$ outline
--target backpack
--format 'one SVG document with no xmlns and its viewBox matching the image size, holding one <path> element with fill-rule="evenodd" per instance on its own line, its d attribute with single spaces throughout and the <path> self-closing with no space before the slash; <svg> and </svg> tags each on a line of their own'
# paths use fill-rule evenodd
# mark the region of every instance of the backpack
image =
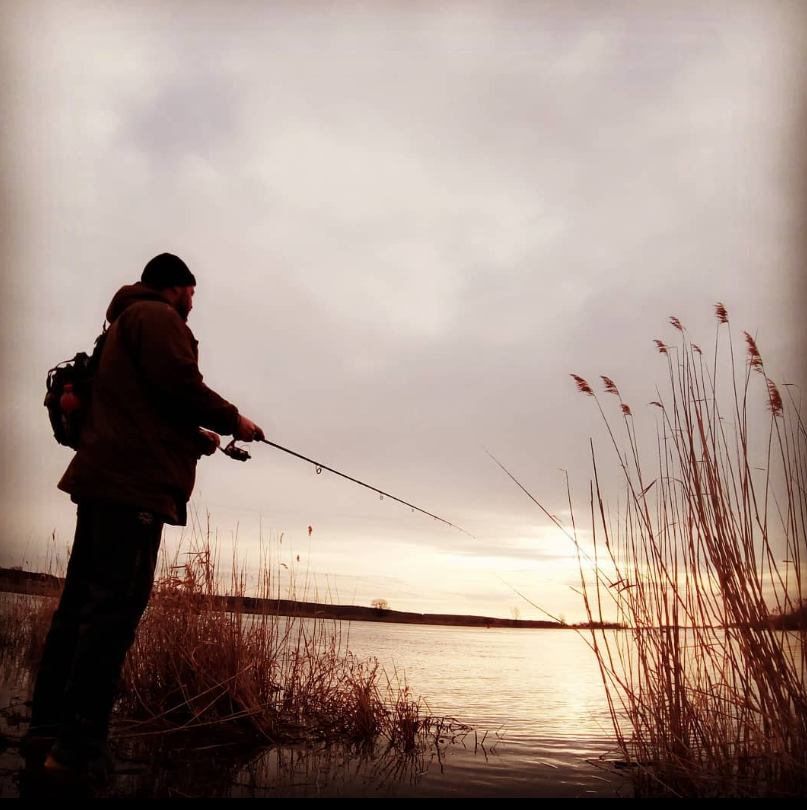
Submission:
<svg viewBox="0 0 807 810">
<path fill-rule="evenodd" d="M 82 425 L 91 400 L 91 389 L 93 376 L 98 365 L 107 334 L 107 324 L 97 338 L 91 355 L 79 351 L 72 360 L 64 361 L 48 371 L 47 378 L 47 391 L 44 403 L 47 410 L 56 441 L 62 445 L 77 449 Z"/>
</svg>

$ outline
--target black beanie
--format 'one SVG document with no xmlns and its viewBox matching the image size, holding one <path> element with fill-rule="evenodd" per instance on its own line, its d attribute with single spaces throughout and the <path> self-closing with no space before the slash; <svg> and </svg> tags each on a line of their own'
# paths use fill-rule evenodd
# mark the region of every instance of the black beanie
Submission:
<svg viewBox="0 0 807 810">
<path fill-rule="evenodd" d="M 143 271 L 141 278 L 143 284 L 158 290 L 174 286 L 182 287 L 189 286 L 196 286 L 196 279 L 182 259 L 175 255 L 168 253 L 163 253 L 149 260 Z"/>
</svg>

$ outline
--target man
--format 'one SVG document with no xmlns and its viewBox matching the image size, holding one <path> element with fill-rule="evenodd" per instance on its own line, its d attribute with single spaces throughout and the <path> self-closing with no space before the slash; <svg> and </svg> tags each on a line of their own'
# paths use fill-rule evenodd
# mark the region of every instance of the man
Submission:
<svg viewBox="0 0 807 810">
<path fill-rule="evenodd" d="M 164 252 L 147 263 L 140 283 L 125 286 L 114 296 L 106 316 L 110 324 L 92 386 L 92 397 L 82 429 L 78 450 L 58 486 L 77 502 L 77 527 L 63 594 L 49 631 L 34 691 L 31 728 L 26 738 L 28 752 L 43 748 L 43 741 L 53 742 L 45 762 L 46 769 L 79 773 L 108 771 L 112 761 L 105 752 L 108 727 L 121 668 L 151 591 L 163 524 L 186 525 L 186 506 L 193 489 L 197 459 L 216 452 L 220 434 L 231 434 L 242 441 L 265 438 L 262 429 L 204 384 L 197 363 L 197 342 L 185 322 L 193 306 L 196 279 L 181 258 Z"/>
</svg>

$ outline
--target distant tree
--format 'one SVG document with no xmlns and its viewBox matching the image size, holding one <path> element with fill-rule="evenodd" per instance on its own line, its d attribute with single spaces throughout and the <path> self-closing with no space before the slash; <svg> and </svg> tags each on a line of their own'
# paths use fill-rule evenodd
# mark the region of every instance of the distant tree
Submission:
<svg viewBox="0 0 807 810">
<path fill-rule="evenodd" d="M 521 611 L 519 607 L 513 607 L 511 610 L 512 618 L 517 621 L 521 618 Z"/>
<path fill-rule="evenodd" d="M 389 609 L 389 604 L 387 600 L 380 598 L 375 598 L 371 603 L 371 607 L 381 611 Z"/>
<path fill-rule="evenodd" d="M 566 626 L 567 622 L 566 617 L 564 613 L 560 613 L 558 617 L 559 623 Z"/>
</svg>

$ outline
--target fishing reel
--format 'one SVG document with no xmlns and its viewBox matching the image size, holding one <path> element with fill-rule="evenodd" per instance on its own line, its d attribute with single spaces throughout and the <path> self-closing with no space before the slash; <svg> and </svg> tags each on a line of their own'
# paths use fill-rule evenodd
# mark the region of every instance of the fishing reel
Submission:
<svg viewBox="0 0 807 810">
<path fill-rule="evenodd" d="M 226 447 L 220 448 L 226 455 L 235 460 L 244 462 L 250 459 L 251 455 L 249 451 L 246 447 L 241 447 L 236 445 L 236 441 L 234 438 Z"/>
</svg>

